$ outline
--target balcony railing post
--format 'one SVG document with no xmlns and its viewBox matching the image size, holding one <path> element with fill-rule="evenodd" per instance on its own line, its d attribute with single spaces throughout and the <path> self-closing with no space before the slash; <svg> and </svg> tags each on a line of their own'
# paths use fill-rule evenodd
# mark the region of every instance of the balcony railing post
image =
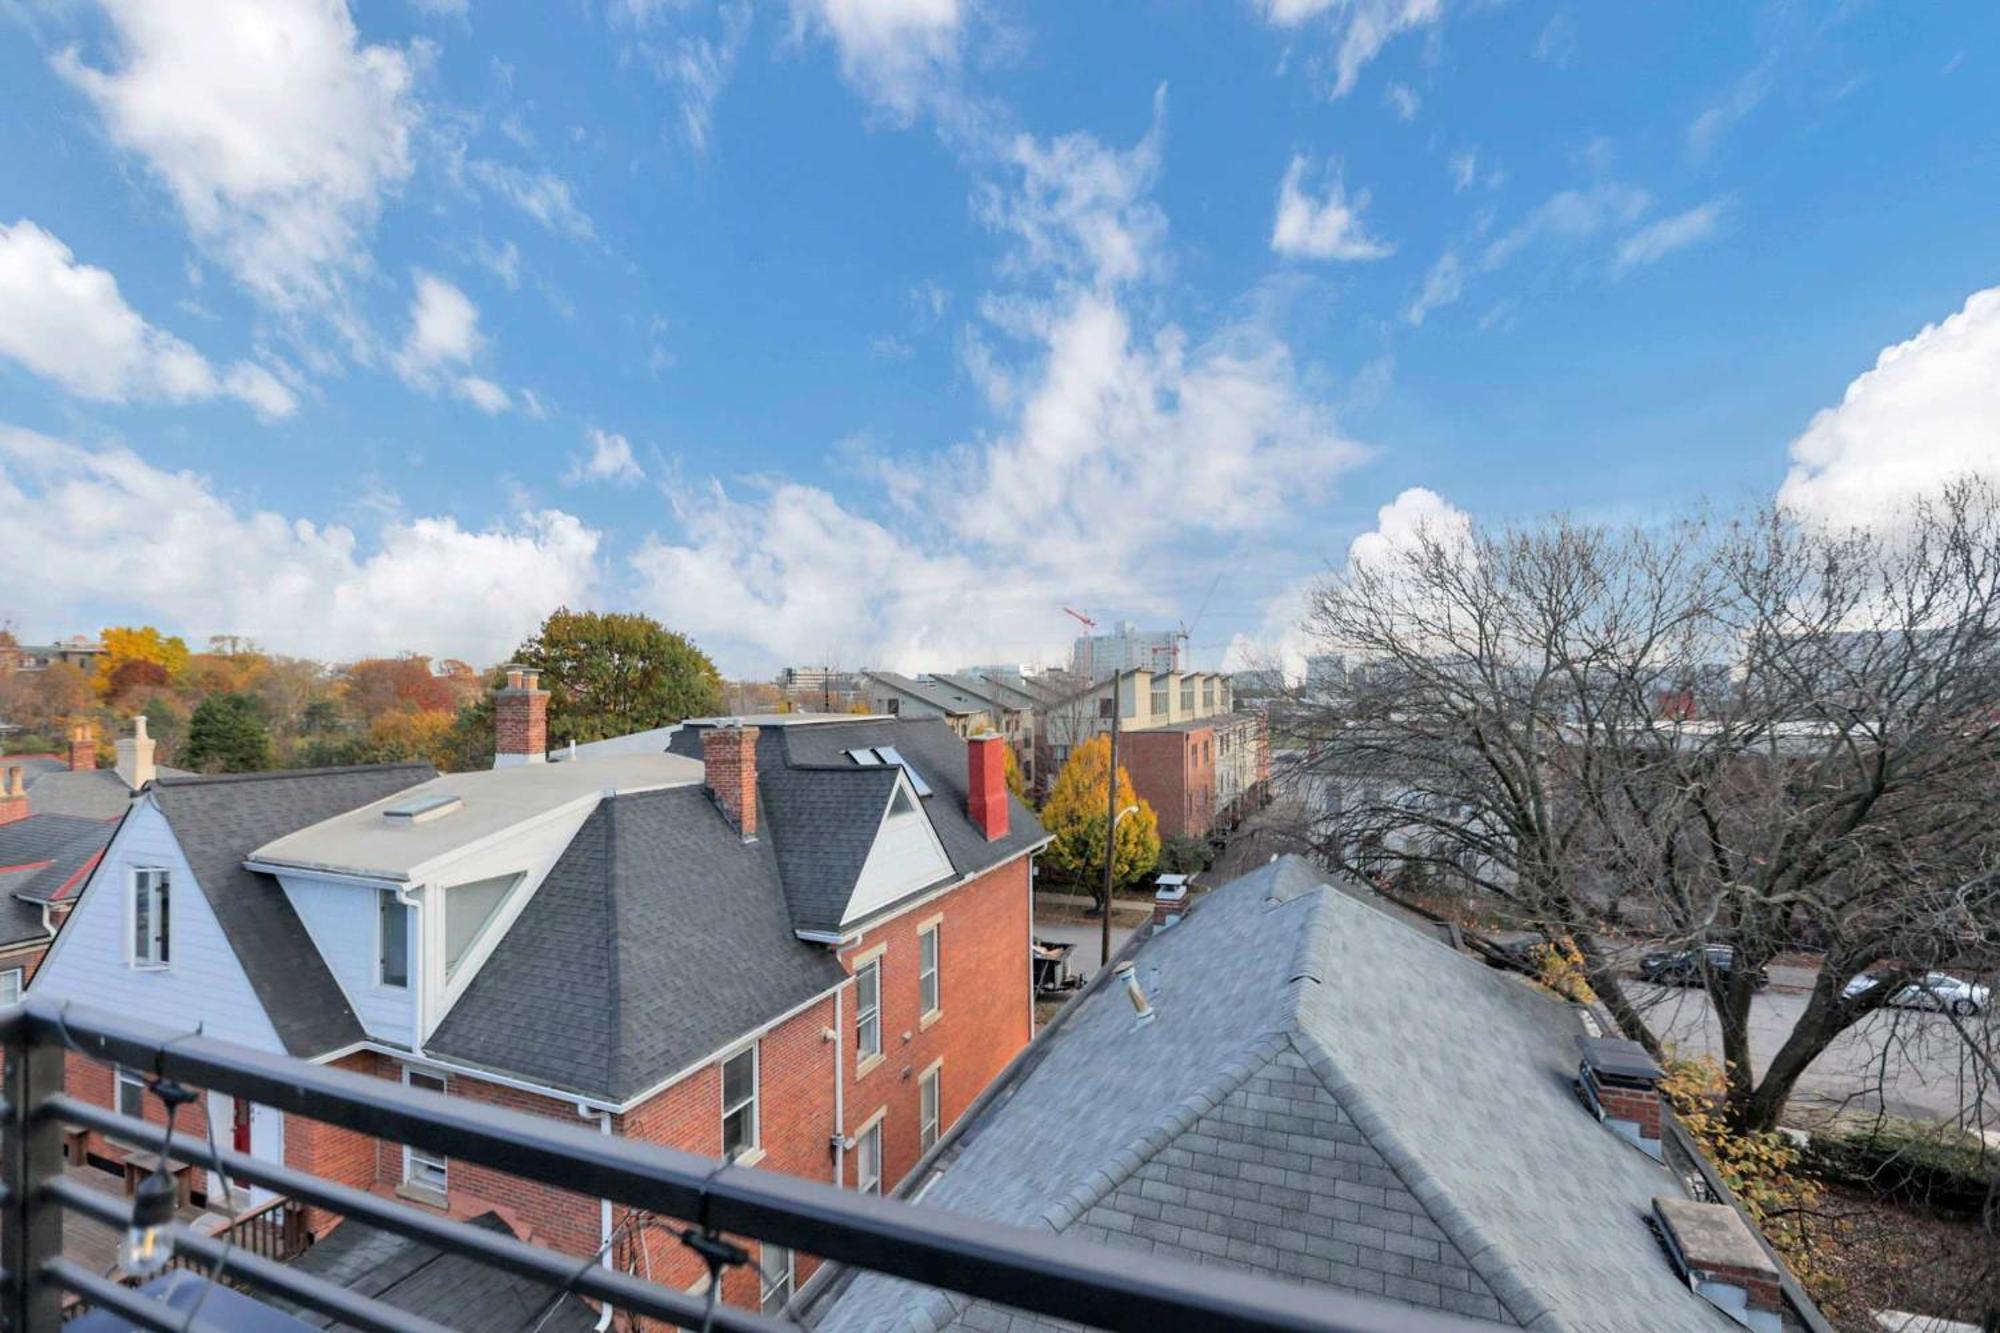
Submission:
<svg viewBox="0 0 2000 1333">
<path fill-rule="evenodd" d="M 11 1333 L 56 1327 L 60 1323 L 62 1292 L 42 1276 L 43 1265 L 62 1254 L 62 1209 L 44 1196 L 44 1187 L 63 1172 L 61 1121 L 34 1114 L 46 1097 L 62 1093 L 65 1057 L 60 1046 L 23 1040 L 7 1047 L 5 1089 L 7 1113 L 4 1140 L 5 1171 L 8 1191 L 0 1235 L 0 1264 L 6 1271 L 4 1326 Z"/>
</svg>

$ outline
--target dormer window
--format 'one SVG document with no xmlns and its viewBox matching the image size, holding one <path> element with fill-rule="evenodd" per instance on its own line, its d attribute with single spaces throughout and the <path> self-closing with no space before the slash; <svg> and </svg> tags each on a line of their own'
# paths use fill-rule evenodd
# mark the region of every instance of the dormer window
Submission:
<svg viewBox="0 0 2000 1333">
<path fill-rule="evenodd" d="M 137 868 L 131 874 L 131 959 L 133 966 L 144 968 L 165 968 L 170 962 L 170 874 L 164 868 Z"/>
<path fill-rule="evenodd" d="M 461 961 L 485 933 L 514 888 L 524 877 L 518 874 L 510 874 L 448 887 L 444 893 L 444 921 L 445 967 L 447 982 L 454 976 Z"/>
<path fill-rule="evenodd" d="M 396 889 L 378 890 L 378 984 L 385 987 L 407 988 L 409 981 L 409 909 L 401 900 Z"/>
</svg>

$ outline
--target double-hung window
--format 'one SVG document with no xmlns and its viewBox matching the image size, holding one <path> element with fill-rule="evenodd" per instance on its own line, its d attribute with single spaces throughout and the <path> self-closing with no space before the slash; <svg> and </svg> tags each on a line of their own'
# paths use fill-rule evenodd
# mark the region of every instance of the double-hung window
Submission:
<svg viewBox="0 0 2000 1333">
<path fill-rule="evenodd" d="M 759 1140 L 758 1095 L 758 1047 L 754 1044 L 725 1060 L 722 1065 L 722 1148 L 725 1157 L 757 1149 Z"/>
<path fill-rule="evenodd" d="M 409 980 L 409 924 L 410 910 L 401 900 L 396 890 L 386 889 L 378 891 L 378 984 L 386 987 L 407 988 Z"/>
<path fill-rule="evenodd" d="M 144 1119 L 146 1085 L 142 1076 L 121 1067 L 116 1071 L 116 1109 L 120 1115 L 136 1120 Z"/>
<path fill-rule="evenodd" d="M 165 967 L 169 964 L 170 914 L 170 876 L 167 870 L 160 868 L 137 868 L 132 872 L 131 891 L 132 963 L 141 967 Z"/>
<path fill-rule="evenodd" d="M 763 1243 L 759 1262 L 760 1284 L 760 1311 L 767 1316 L 781 1315 L 790 1300 L 795 1283 L 795 1253 L 789 1248 L 768 1243 Z"/>
<path fill-rule="evenodd" d="M 927 1016 L 937 1013 L 941 1005 L 941 998 L 939 982 L 940 949 L 940 927 L 935 925 L 919 933 L 919 967 L 920 1015 Z"/>
<path fill-rule="evenodd" d="M 440 1195 L 446 1193 L 448 1185 L 448 1171 L 446 1158 L 426 1150 L 404 1145 L 404 1184 Z M 403 1080 L 410 1088 L 444 1094 L 449 1086 L 444 1076 L 406 1067 Z"/>
<path fill-rule="evenodd" d="M 936 1143 L 939 1136 L 940 1120 L 941 1063 L 931 1067 L 923 1076 L 920 1082 L 920 1137 L 921 1151 L 927 1151 Z"/>
<path fill-rule="evenodd" d="M 880 1002 L 881 998 L 881 960 L 877 958 L 860 967 L 856 973 L 856 1037 L 857 1059 L 864 1060 L 880 1055 L 882 1051 Z"/>
<path fill-rule="evenodd" d="M 12 1005 L 20 1000 L 24 985 L 24 970 L 20 968 L 11 968 L 0 972 L 0 1005 Z"/>
<path fill-rule="evenodd" d="M 882 1170 L 882 1121 L 878 1119 L 858 1135 L 856 1141 L 856 1187 L 859 1193 L 880 1195 Z"/>
</svg>

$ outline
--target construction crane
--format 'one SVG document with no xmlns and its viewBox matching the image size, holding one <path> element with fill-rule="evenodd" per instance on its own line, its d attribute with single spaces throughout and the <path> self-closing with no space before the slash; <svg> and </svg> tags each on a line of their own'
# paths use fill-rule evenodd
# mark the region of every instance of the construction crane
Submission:
<svg viewBox="0 0 2000 1333">
<path fill-rule="evenodd" d="M 1064 613 L 1075 619 L 1085 627 L 1085 657 L 1083 673 L 1087 680 L 1094 680 L 1094 633 L 1097 623 L 1085 614 L 1067 607 L 1062 607 Z"/>
<path fill-rule="evenodd" d="M 1219 583 L 1222 571 L 1218 571 L 1212 580 L 1207 592 L 1197 610 L 1193 621 L 1181 621 L 1175 634 L 1177 649 L 1175 656 L 1174 669 L 1185 671 L 1188 665 L 1182 658 L 1183 652 L 1188 648 L 1192 629 L 1200 623 Z"/>
</svg>

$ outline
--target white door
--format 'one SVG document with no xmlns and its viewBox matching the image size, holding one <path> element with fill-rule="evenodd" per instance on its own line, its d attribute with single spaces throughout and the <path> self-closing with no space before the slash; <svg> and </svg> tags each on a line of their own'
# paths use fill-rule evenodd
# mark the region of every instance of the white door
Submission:
<svg viewBox="0 0 2000 1333">
<path fill-rule="evenodd" d="M 281 1165 L 284 1160 L 283 1115 L 273 1108 L 253 1103 L 244 1103 L 240 1114 L 236 1099 L 227 1094 L 211 1091 L 208 1106 L 215 1145 L 220 1149 L 246 1152 L 260 1159 Z M 276 1192 L 238 1180 L 233 1203 L 237 1209 L 257 1207 L 279 1196 Z M 211 1172 L 209 1195 L 211 1209 L 221 1209 L 225 1200 L 224 1185 L 219 1173 Z"/>
</svg>

